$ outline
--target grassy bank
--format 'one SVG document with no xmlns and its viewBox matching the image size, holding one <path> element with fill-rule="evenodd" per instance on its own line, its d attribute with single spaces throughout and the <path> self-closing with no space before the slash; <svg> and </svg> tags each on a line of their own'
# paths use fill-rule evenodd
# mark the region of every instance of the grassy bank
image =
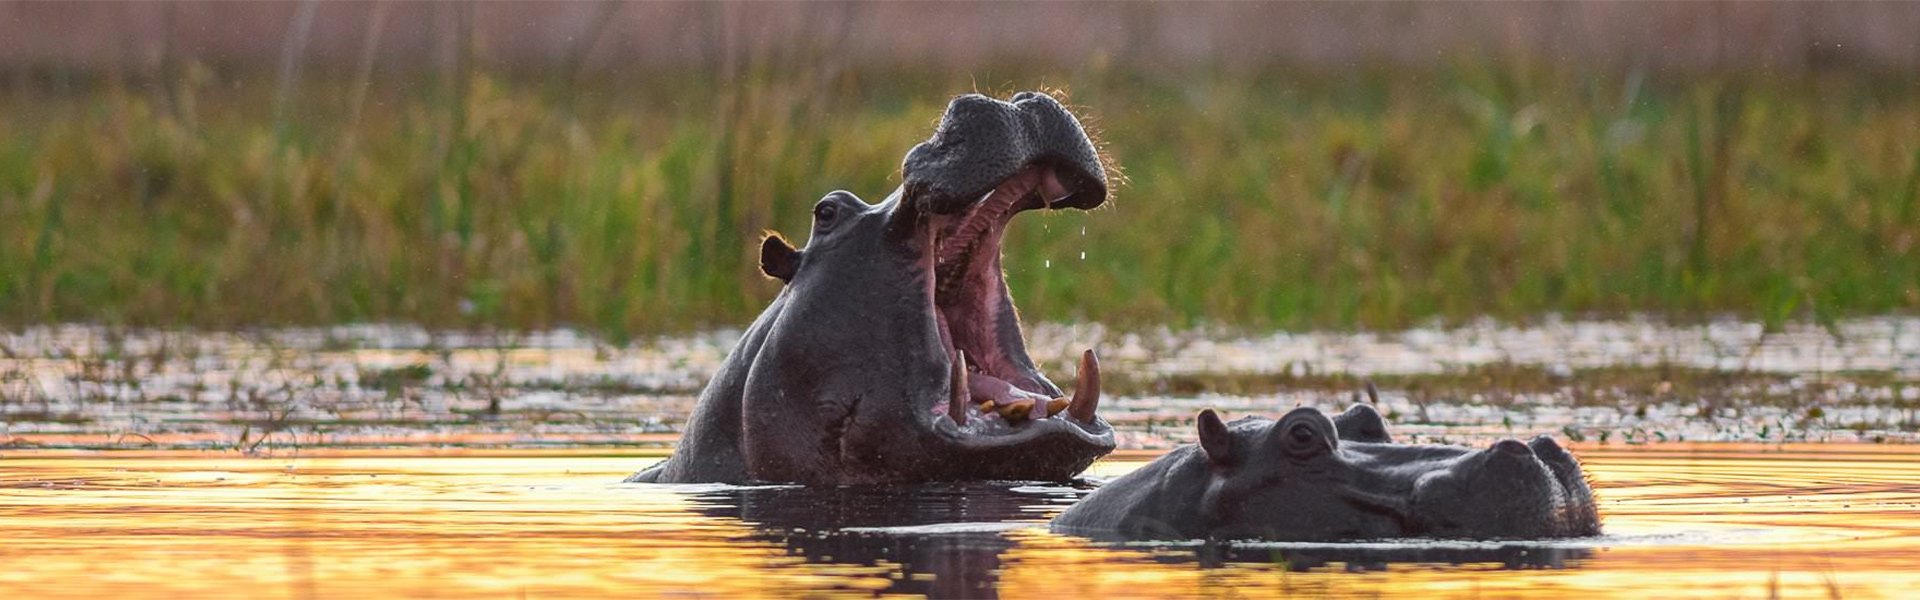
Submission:
<svg viewBox="0 0 1920 600">
<path fill-rule="evenodd" d="M 1068 88 L 1130 180 L 1100 212 L 1024 217 L 1008 237 L 1008 274 L 1025 311 L 1049 319 L 1087 318 L 1120 323 L 1223 321 L 1251 326 L 1390 327 L 1425 319 L 1597 312 L 1738 313 L 1767 320 L 1920 310 L 1920 88 L 1908 80 L 1594 77 L 1571 72 L 1457 70 L 1330 79 L 1274 74 L 1149 75 L 1108 70 L 1064 78 L 999 73 L 782 75 L 754 69 L 731 86 L 694 75 L 558 85 L 551 79 L 500 74 L 396 80 L 311 77 L 292 85 L 190 69 L 170 81 L 14 77 L 0 96 L 0 320 L 232 325 L 388 320 L 529 327 L 571 324 L 619 334 L 745 322 L 777 288 L 753 270 L 751 247 L 767 227 L 803 237 L 812 200 L 839 187 L 876 201 L 894 187 L 902 154 L 928 132 L 948 96 L 992 80 L 998 93 L 1044 84 Z"/>
</svg>

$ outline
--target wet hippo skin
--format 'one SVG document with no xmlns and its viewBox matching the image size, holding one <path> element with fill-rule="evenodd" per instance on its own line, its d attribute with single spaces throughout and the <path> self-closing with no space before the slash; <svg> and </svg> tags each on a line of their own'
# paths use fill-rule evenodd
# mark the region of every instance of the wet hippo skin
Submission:
<svg viewBox="0 0 1920 600">
<path fill-rule="evenodd" d="M 1139 469 L 1111 481 L 1058 516 L 1052 523 L 1053 530 L 1105 539 L 1146 540 L 1213 539 L 1217 540 L 1330 541 L 1422 537 L 1489 539 L 1533 539 L 1598 535 L 1599 520 L 1592 494 L 1575 458 L 1546 435 L 1526 442 L 1507 438 L 1484 448 L 1393 443 L 1379 414 L 1367 405 L 1358 405 L 1333 419 L 1313 408 L 1297 408 L 1277 420 L 1249 416 L 1226 424 L 1210 409 L 1198 415 L 1199 444 L 1178 448 Z"/>
<path fill-rule="evenodd" d="M 1020 324 L 1001 271 L 1001 238 L 1012 217 L 1027 210 L 1099 207 L 1107 198 L 1106 164 L 1079 123 L 1060 103 L 1042 93 L 1022 93 L 1006 101 L 971 94 L 953 99 L 931 137 L 909 151 L 902 167 L 903 184 L 877 205 L 837 190 L 815 203 L 808 243 L 798 250 L 776 234 L 763 240 L 761 270 L 787 285 L 752 324 L 703 392 L 674 456 L 629 478 L 637 482 L 789 482 L 834 484 L 990 479 L 1065 480 L 1114 448 L 1112 428 L 1095 413 L 1099 397 L 1098 363 L 1091 348 L 1084 353 L 1070 397 L 1038 370 L 1026 352 Z"/>
</svg>

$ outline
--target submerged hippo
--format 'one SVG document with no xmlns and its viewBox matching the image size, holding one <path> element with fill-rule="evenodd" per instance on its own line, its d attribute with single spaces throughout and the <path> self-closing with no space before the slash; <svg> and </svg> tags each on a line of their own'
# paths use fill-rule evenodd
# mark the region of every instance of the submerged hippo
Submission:
<svg viewBox="0 0 1920 600">
<path fill-rule="evenodd" d="M 1278 541 L 1327 541 L 1415 537 L 1527 539 L 1597 535 L 1599 520 L 1592 494 L 1576 460 L 1549 437 L 1539 436 L 1529 443 L 1507 438 L 1484 449 L 1393 443 L 1379 414 L 1367 405 L 1358 405 L 1332 420 L 1312 407 L 1295 409 L 1278 420 L 1250 417 L 1226 424 L 1210 409 L 1198 415 L 1199 445 L 1181 447 L 1135 471 L 1111 481 L 1059 515 L 1052 523 L 1055 531 L 1130 540 L 1255 539 Z"/>
<path fill-rule="evenodd" d="M 797 250 L 776 235 L 761 244 L 761 269 L 787 285 L 755 320 L 704 390 L 673 457 L 628 479 L 637 482 L 742 482 L 859 483 L 994 479 L 1065 480 L 1114 448 L 1112 428 L 1095 413 L 1101 388 L 1097 362 L 1090 348 L 1083 356 L 1071 399 L 1037 369 L 1025 350 L 1020 322 L 1001 272 L 1001 241 L 1006 226 L 1015 215 L 1032 209 L 1092 209 L 1107 200 L 1106 164 L 1081 126 L 1053 97 L 1023 92 L 1006 102 L 971 94 L 953 100 L 930 139 L 910 150 L 903 163 L 903 185 L 877 205 L 836 190 L 817 202 L 806 248 Z"/>
</svg>

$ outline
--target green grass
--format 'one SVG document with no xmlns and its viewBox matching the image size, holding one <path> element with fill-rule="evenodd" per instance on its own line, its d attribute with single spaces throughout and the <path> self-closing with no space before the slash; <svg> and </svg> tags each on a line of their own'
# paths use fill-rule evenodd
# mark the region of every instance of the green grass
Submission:
<svg viewBox="0 0 1920 600">
<path fill-rule="evenodd" d="M 1425 320 L 1645 311 L 1684 317 L 1729 312 L 1769 322 L 1920 309 L 1920 88 L 1908 78 L 1646 77 L 1464 67 L 1424 73 L 1375 72 L 1350 76 L 1100 71 L 1071 75 L 844 71 L 834 77 L 755 70 L 733 86 L 688 73 L 558 85 L 550 78 L 483 72 L 464 84 L 427 77 L 374 81 L 356 112 L 352 82 L 320 75 L 301 81 L 281 123 L 274 120 L 273 82 L 194 67 L 180 81 L 131 83 L 105 76 L 13 77 L 0 94 L 0 322 L 88 321 L 221 327 L 376 320 L 531 328 L 568 324 L 619 335 L 745 323 L 778 288 L 753 269 L 755 241 L 769 227 L 803 239 L 811 202 L 834 188 L 876 201 L 897 185 L 900 157 L 926 135 L 950 95 L 993 80 L 992 93 L 1045 85 L 1065 87 L 1127 176 L 1108 209 L 1024 217 L 1008 236 L 1006 269 L 1027 315 L 1131 324 L 1213 321 L 1256 327 L 1395 327 Z"/>
</svg>

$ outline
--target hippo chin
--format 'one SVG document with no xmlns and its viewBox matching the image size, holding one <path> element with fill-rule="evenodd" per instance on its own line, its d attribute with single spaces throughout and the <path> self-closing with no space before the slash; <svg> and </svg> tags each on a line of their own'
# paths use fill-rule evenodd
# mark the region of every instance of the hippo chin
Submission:
<svg viewBox="0 0 1920 600">
<path fill-rule="evenodd" d="M 1142 468 L 1111 481 L 1059 515 L 1051 525 L 1057 531 L 1109 539 L 1150 540 L 1216 539 L 1220 540 L 1327 541 L 1421 537 L 1493 539 L 1533 539 L 1598 535 L 1599 520 L 1592 494 L 1576 460 L 1548 436 L 1529 441 L 1501 440 L 1486 448 L 1392 443 L 1382 419 L 1370 406 L 1359 405 L 1332 419 L 1312 408 L 1298 408 L 1277 420 L 1249 417 L 1226 424 L 1210 409 L 1198 415 L 1199 445 L 1178 448 Z"/>
<path fill-rule="evenodd" d="M 861 483 L 991 479 L 1066 480 L 1114 448 L 1112 428 L 1094 412 L 1099 400 L 1099 367 L 1091 349 L 1083 355 L 1071 399 L 1037 369 L 1025 350 L 1021 326 L 1000 268 L 1002 235 L 1013 216 L 1032 209 L 1097 208 L 1107 197 L 1106 165 L 1080 124 L 1053 97 L 1025 92 L 1006 102 L 972 94 L 953 100 L 931 138 L 912 149 L 903 163 L 903 185 L 877 205 L 843 191 L 831 192 L 814 206 L 812 231 L 804 249 L 795 249 L 777 235 L 766 238 L 761 249 L 761 270 L 787 285 L 750 327 L 704 390 L 673 457 L 628 479 L 640 482 L 740 482 Z"/>
</svg>

